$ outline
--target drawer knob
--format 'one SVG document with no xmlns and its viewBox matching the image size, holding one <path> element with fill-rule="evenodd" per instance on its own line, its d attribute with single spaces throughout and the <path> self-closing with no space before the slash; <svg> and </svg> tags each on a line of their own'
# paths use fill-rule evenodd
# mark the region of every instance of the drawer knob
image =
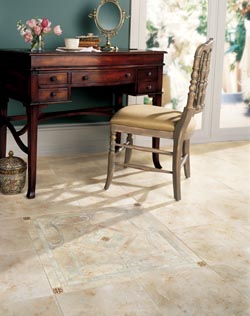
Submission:
<svg viewBox="0 0 250 316">
<path fill-rule="evenodd" d="M 55 92 L 51 92 L 50 96 L 51 94 L 51 97 L 56 97 L 57 95 L 57 93 Z"/>
<path fill-rule="evenodd" d="M 88 75 L 82 77 L 83 80 L 88 80 L 90 78 L 87 76 Z"/>
<path fill-rule="evenodd" d="M 149 91 L 152 90 L 152 86 L 150 85 L 148 85 L 146 89 Z"/>
<path fill-rule="evenodd" d="M 148 73 L 148 77 L 151 77 L 152 76 L 152 72 L 150 70 Z"/>
<path fill-rule="evenodd" d="M 131 73 L 126 73 L 125 76 L 126 78 L 130 78 L 131 77 Z"/>
<path fill-rule="evenodd" d="M 57 81 L 57 77 L 56 76 L 52 76 L 51 78 L 50 76 L 50 81 L 53 82 Z"/>
</svg>

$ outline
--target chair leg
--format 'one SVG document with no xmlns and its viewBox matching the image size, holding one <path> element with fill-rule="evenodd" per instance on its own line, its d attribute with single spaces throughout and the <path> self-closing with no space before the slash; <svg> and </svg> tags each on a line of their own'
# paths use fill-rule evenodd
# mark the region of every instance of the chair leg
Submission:
<svg viewBox="0 0 250 316">
<path fill-rule="evenodd" d="M 115 163 L 115 149 L 116 137 L 116 133 L 114 132 L 112 132 L 110 136 L 110 147 L 108 157 L 108 163 L 107 176 L 105 185 L 104 189 L 107 191 L 112 181 L 114 171 Z"/>
<path fill-rule="evenodd" d="M 181 199 L 181 161 L 182 147 L 180 143 L 178 142 L 174 142 L 173 157 L 173 169 L 172 167 L 173 175 L 173 185 L 174 197 L 176 201 L 182 200 Z"/>
<path fill-rule="evenodd" d="M 183 156 L 187 155 L 187 159 L 184 165 L 184 169 L 185 177 L 188 178 L 190 177 L 190 140 L 188 139 L 183 142 L 183 150 L 182 152 Z"/>
<path fill-rule="evenodd" d="M 131 158 L 132 153 L 132 149 L 128 148 L 126 148 L 125 151 L 125 157 L 124 161 L 125 165 L 127 162 L 128 164 Z M 132 134 L 128 134 L 127 137 L 126 144 L 133 145 L 133 136 Z"/>
</svg>

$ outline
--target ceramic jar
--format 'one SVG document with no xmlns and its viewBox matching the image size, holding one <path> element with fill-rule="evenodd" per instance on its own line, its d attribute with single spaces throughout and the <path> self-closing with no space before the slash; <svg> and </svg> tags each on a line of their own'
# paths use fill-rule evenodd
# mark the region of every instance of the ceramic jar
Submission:
<svg viewBox="0 0 250 316">
<path fill-rule="evenodd" d="M 26 175 L 27 164 L 21 158 L 17 157 L 15 157 L 13 151 L 10 151 L 8 157 L 6 158 L 1 158 L 0 161 L 0 191 L 4 194 L 16 194 L 21 192 L 24 187 L 25 183 Z"/>
</svg>

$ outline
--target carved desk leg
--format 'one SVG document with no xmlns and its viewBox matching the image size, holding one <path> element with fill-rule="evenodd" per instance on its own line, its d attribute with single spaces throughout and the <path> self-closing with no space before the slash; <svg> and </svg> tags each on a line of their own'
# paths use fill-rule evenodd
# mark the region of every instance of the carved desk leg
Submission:
<svg viewBox="0 0 250 316">
<path fill-rule="evenodd" d="M 159 154 L 157 153 L 152 153 L 152 157 L 155 168 L 159 169 L 163 168 L 162 167 L 159 160 Z M 162 102 L 162 95 L 156 95 L 154 96 L 153 97 L 153 105 L 157 106 L 161 106 Z M 155 138 L 152 138 L 152 147 L 158 149 L 159 149 L 160 145 L 160 140 L 161 139 L 153 137 Z"/>
<path fill-rule="evenodd" d="M 7 118 L 7 114 L 8 98 L 3 98 L 1 99 L 0 100 L 0 158 L 2 158 L 6 156 L 6 145 L 7 131 L 7 127 L 5 123 L 5 121 Z"/>
<path fill-rule="evenodd" d="M 39 113 L 39 105 L 29 105 L 26 107 L 27 115 L 28 129 L 27 133 L 28 141 L 28 189 L 26 197 L 30 199 L 35 198 L 36 177 L 37 161 L 37 132 Z"/>
</svg>

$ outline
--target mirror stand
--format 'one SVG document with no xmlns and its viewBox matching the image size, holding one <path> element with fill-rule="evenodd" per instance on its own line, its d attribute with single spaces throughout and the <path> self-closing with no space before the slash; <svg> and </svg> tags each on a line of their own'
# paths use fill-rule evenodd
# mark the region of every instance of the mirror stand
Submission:
<svg viewBox="0 0 250 316">
<path fill-rule="evenodd" d="M 117 51 L 120 49 L 116 46 L 111 46 L 111 36 L 112 35 L 108 34 L 104 36 L 106 36 L 106 42 L 104 46 L 101 46 L 101 50 L 104 51 Z"/>
</svg>

